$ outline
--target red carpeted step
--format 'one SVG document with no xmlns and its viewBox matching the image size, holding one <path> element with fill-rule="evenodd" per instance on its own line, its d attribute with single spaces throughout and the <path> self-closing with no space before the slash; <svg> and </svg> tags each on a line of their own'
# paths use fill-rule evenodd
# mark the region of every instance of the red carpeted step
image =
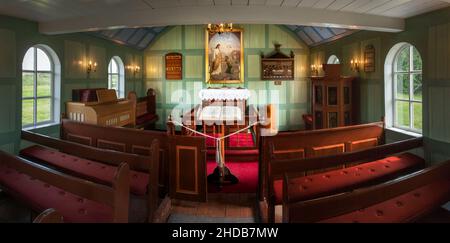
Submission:
<svg viewBox="0 0 450 243">
<path fill-rule="evenodd" d="M 244 162 L 246 163 L 239 162 L 229 161 L 231 162 L 226 162 L 226 166 L 230 169 L 231 173 L 239 179 L 239 183 L 234 185 L 224 185 L 220 191 L 214 184 L 208 184 L 208 192 L 213 193 L 217 192 L 224 193 L 253 193 L 257 191 L 258 181 L 258 162 Z M 212 173 L 216 167 L 216 161 L 207 161 L 207 173 L 208 175 Z"/>
<path fill-rule="evenodd" d="M 250 133 L 240 133 L 229 137 L 229 146 L 232 147 L 255 147 L 255 143 L 253 139 L 253 135 Z M 207 147 L 215 147 L 215 140 L 207 137 L 206 139 L 206 143 Z M 207 134 L 214 137 L 219 137 L 219 135 L 217 134 Z"/>
</svg>

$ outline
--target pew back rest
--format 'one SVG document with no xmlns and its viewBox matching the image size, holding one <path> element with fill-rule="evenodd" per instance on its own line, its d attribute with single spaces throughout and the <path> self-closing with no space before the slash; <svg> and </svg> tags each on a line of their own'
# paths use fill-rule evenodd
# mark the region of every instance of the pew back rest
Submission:
<svg viewBox="0 0 450 243">
<path fill-rule="evenodd" d="M 110 206 L 113 210 L 113 222 L 128 222 L 129 190 L 129 169 L 128 165 L 124 163 L 119 166 L 116 173 L 114 182 L 112 187 L 98 184 L 71 176 L 60 172 L 37 164 L 1 151 L 0 152 L 0 164 L 32 177 L 38 180 L 49 184 L 84 198 Z"/>
<path fill-rule="evenodd" d="M 133 104 L 135 112 L 135 116 L 138 117 L 139 117 L 148 113 L 147 102 L 147 101 L 146 97 L 140 98 L 137 96 L 136 92 L 132 91 L 130 91 L 127 96 L 127 99 L 130 100 Z"/>
<path fill-rule="evenodd" d="M 374 123 L 311 131 L 281 132 L 274 136 L 265 136 L 261 137 L 260 146 L 260 178 L 262 178 L 259 189 L 260 193 L 260 200 L 270 197 L 273 181 L 271 181 L 274 177 L 272 174 L 271 164 L 288 159 L 302 159 L 329 156 L 362 150 L 384 144 L 384 122 L 378 122 Z M 327 169 L 325 167 L 320 169 Z"/>
<path fill-rule="evenodd" d="M 136 92 L 134 91 L 130 91 L 127 96 L 127 99 L 133 102 L 135 106 L 136 117 L 138 117 L 147 114 L 156 114 L 156 92 L 152 89 L 148 89 L 147 92 L 146 96 L 142 97 L 138 97 Z"/>
<path fill-rule="evenodd" d="M 271 137 L 264 137 L 265 146 L 271 154 L 271 158 L 275 159 L 280 158 L 308 158 L 332 155 L 347 152 L 362 150 L 382 144 L 384 144 L 384 122 L 375 123 L 322 130 L 291 132 L 283 132 Z"/>
<path fill-rule="evenodd" d="M 94 147 L 128 153 L 146 156 L 150 156 L 152 153 L 152 144 L 155 139 L 159 142 L 159 183 L 166 191 L 168 187 L 168 178 L 169 174 L 168 161 L 168 137 L 166 132 L 152 131 L 112 127 L 104 127 L 95 125 L 80 123 L 64 119 L 61 122 L 61 131 L 60 133 L 61 139 Z"/>
<path fill-rule="evenodd" d="M 313 200 L 291 203 L 284 202 L 283 207 L 283 222 L 317 222 L 349 213 L 375 205 L 394 198 L 417 189 L 434 183 L 438 186 L 440 185 L 446 187 L 445 190 L 441 190 L 445 195 L 438 197 L 438 201 L 427 204 L 432 206 L 437 207 L 447 202 L 450 198 L 450 182 L 450 160 L 443 163 L 430 167 L 404 177 L 390 181 L 374 186 L 355 190 L 351 192 L 336 195 Z M 291 178 L 287 173 L 284 182 L 284 188 L 288 189 Z M 404 220 L 413 220 L 422 215 L 412 215 L 415 217 L 409 217 Z M 434 208 L 425 208 L 421 210 L 423 214 Z"/>
</svg>

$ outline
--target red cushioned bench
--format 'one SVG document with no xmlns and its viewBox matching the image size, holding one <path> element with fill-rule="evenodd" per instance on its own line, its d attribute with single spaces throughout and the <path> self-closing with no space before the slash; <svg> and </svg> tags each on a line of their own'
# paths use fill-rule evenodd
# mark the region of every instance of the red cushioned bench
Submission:
<svg viewBox="0 0 450 243">
<path fill-rule="evenodd" d="M 39 145 L 33 145 L 20 151 L 20 156 L 33 161 L 50 166 L 63 171 L 89 180 L 108 185 L 112 185 L 112 184 L 117 166 L 110 165 L 82 158 L 65 153 Z M 147 194 L 147 188 L 149 181 L 149 175 L 146 173 L 130 170 L 130 192 L 139 196 L 143 196 Z"/>
<path fill-rule="evenodd" d="M 105 185 L 112 185 L 115 171 L 120 163 L 127 163 L 131 169 L 129 176 L 129 180 L 130 192 L 136 196 L 131 197 L 130 221 L 137 221 L 164 222 L 168 216 L 168 208 L 170 208 L 170 199 L 167 197 L 160 201 L 158 193 L 159 167 L 159 143 L 155 140 L 152 144 L 150 151 L 151 156 L 143 156 L 102 149 L 96 148 L 33 133 L 32 132 L 22 131 L 22 139 L 43 145 L 34 145 L 20 151 L 20 156 L 71 175 Z"/>
<path fill-rule="evenodd" d="M 438 209 L 450 200 L 450 161 L 448 161 L 395 180 L 345 193 L 313 200 L 299 201 L 294 200 L 287 195 L 283 200 L 283 222 L 311 222 L 334 223 L 390 223 L 413 222 L 417 221 Z M 286 180 L 284 184 L 288 192 L 292 186 L 290 180 L 295 179 L 286 174 Z"/>
<path fill-rule="evenodd" d="M 291 200 L 299 201 L 312 199 L 354 189 L 365 185 L 397 177 L 406 173 L 417 170 L 425 166 L 425 161 L 421 158 L 410 153 L 407 153 L 399 155 L 393 156 L 383 159 L 343 169 L 331 171 L 293 179 L 289 181 L 289 196 Z M 283 196 L 282 180 L 276 180 L 274 185 L 275 203 L 278 205 L 282 204 Z"/>
<path fill-rule="evenodd" d="M 55 223 L 63 223 L 64 221 L 63 216 L 53 208 L 51 208 L 44 211 L 36 217 L 33 221 L 33 223 L 50 223 L 54 224 Z"/>
<path fill-rule="evenodd" d="M 284 192 L 282 186 L 282 181 L 283 175 L 287 172 L 296 174 L 298 178 L 292 181 L 294 184 L 289 193 L 296 200 L 306 200 L 348 191 L 382 182 L 423 168 L 425 164 L 424 160 L 412 154 L 404 152 L 422 147 L 423 142 L 421 138 L 417 138 L 391 144 L 379 146 L 365 150 L 331 156 L 305 159 L 295 159 L 273 160 L 269 167 L 271 176 L 270 181 L 274 181 L 270 190 L 269 195 L 274 195 L 270 198 L 268 212 L 272 214 L 269 218 L 270 222 L 275 222 L 275 205 L 281 205 Z M 308 171 L 318 171 L 328 170 L 326 172 L 304 175 Z M 350 167 L 346 166 L 350 164 L 357 164 Z M 400 155 L 395 155 L 399 153 L 404 153 Z"/>
<path fill-rule="evenodd" d="M 301 160 L 354 152 L 378 146 L 385 144 L 384 125 L 384 121 L 374 123 L 319 130 L 309 131 L 279 132 L 274 136 L 260 136 L 260 163 L 259 174 L 260 182 L 259 190 L 260 212 L 263 222 L 274 222 L 275 210 L 273 188 L 274 180 L 282 179 L 284 173 L 290 171 L 291 167 L 284 167 L 285 171 L 277 170 L 281 173 L 275 174 L 272 173 L 277 169 L 279 161 L 291 159 L 295 160 L 299 163 L 303 163 Z M 326 167 L 319 167 L 314 170 L 304 170 L 303 173 L 314 173 L 318 170 L 329 169 Z M 335 167 L 344 166 L 345 162 L 340 164 Z M 266 129 L 262 125 L 260 129 Z M 368 158 L 374 160 L 379 158 Z"/>
<path fill-rule="evenodd" d="M 111 222 L 128 222 L 129 192 L 129 169 L 128 165 L 124 163 L 116 169 L 112 187 L 98 184 L 77 178 L 6 153 L 0 150 L 0 186 L 10 195 L 28 206 L 37 212 L 41 212 L 50 208 L 56 209 L 63 218 L 65 222 L 84 223 Z"/>
</svg>

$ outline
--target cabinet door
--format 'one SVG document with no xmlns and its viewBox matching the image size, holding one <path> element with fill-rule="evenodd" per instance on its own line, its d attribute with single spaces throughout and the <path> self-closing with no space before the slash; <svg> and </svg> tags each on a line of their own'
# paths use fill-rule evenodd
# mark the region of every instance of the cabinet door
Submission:
<svg viewBox="0 0 450 243">
<path fill-rule="evenodd" d="M 323 126 L 323 113 L 321 111 L 317 111 L 314 113 L 315 119 L 314 118 L 315 125 L 315 129 L 321 129 L 325 128 Z"/>
<path fill-rule="evenodd" d="M 323 86 L 321 85 L 315 85 L 314 88 L 314 101 L 316 105 L 322 105 L 323 103 Z"/>
<path fill-rule="evenodd" d="M 327 89 L 327 104 L 330 106 L 337 106 L 338 104 L 338 87 L 336 86 L 328 86 Z"/>
<path fill-rule="evenodd" d="M 329 112 L 328 115 L 328 128 L 334 128 L 338 127 L 339 124 L 338 119 L 338 112 Z"/>
<path fill-rule="evenodd" d="M 351 96 L 350 87 L 346 86 L 343 88 L 344 98 L 344 105 L 350 105 L 351 101 Z"/>
</svg>

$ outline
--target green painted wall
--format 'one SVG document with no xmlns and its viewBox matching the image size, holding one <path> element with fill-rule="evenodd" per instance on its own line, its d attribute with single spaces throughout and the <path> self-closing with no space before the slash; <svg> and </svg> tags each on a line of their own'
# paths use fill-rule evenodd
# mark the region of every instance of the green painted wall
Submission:
<svg viewBox="0 0 450 243">
<path fill-rule="evenodd" d="M 38 23 L 0 15 L 0 113 L 2 117 L 0 121 L 0 149 L 12 152 L 17 152 L 20 146 L 21 114 L 22 70 L 22 59 L 29 47 L 38 44 L 44 44 L 52 48 L 58 56 L 61 63 L 61 108 L 64 112 L 64 102 L 71 99 L 71 90 L 81 88 L 107 87 L 107 66 L 112 56 L 120 56 L 125 65 L 137 65 L 142 66 L 142 52 L 126 47 L 117 45 L 109 41 L 100 39 L 84 34 L 55 35 L 53 36 L 43 35 L 38 32 Z M 125 77 L 126 92 L 136 90 L 140 95 L 144 94 L 141 72 L 135 77 L 126 70 Z M 84 68 L 79 67 L 78 60 L 92 59 L 98 63 L 98 69 L 88 77 Z M 39 131 L 50 135 L 57 135 L 59 131 L 58 126 L 39 129 Z"/>
<path fill-rule="evenodd" d="M 309 112 L 309 83 L 308 79 L 309 55 L 309 48 L 289 31 L 283 27 L 275 25 L 240 25 L 244 32 L 243 36 L 244 46 L 245 83 L 238 85 L 227 85 L 236 87 L 238 86 L 250 89 L 261 95 L 251 97 L 250 104 L 261 105 L 271 103 L 271 96 L 268 90 L 278 90 L 280 95 L 279 104 L 280 114 L 279 126 L 281 130 L 298 129 L 304 126 L 301 115 Z M 157 91 L 158 103 L 158 113 L 161 118 L 158 124 L 160 128 L 164 127 L 166 118 L 171 112 L 179 104 L 184 104 L 184 107 L 191 107 L 201 103 L 197 94 L 202 88 L 211 87 L 219 87 L 223 85 L 209 85 L 205 83 L 205 26 L 197 25 L 193 26 L 178 26 L 172 27 L 158 37 L 144 52 L 145 78 L 145 88 L 153 88 Z M 275 85 L 273 81 L 260 81 L 260 53 L 268 54 L 274 50 L 273 43 L 282 43 L 282 51 L 287 54 L 292 50 L 295 54 L 295 81 L 285 81 L 280 85 Z M 165 68 L 164 55 L 170 52 L 178 52 L 183 54 L 183 79 L 179 81 L 165 80 Z M 185 89 L 185 93 L 179 91 Z"/>
<path fill-rule="evenodd" d="M 372 73 L 360 72 L 361 100 L 361 122 L 370 122 L 379 120 L 385 114 L 384 107 L 384 64 L 388 53 L 393 46 L 400 42 L 407 42 L 415 46 L 422 55 L 423 63 L 423 81 L 424 103 L 423 118 L 424 125 L 423 132 L 426 142 L 426 153 L 427 159 L 433 162 L 450 158 L 450 105 L 450 57 L 450 8 L 449 8 L 410 18 L 406 22 L 406 30 L 400 33 L 386 33 L 362 31 L 337 41 L 319 46 L 311 49 L 311 61 L 316 64 L 325 63 L 328 57 L 333 54 L 337 55 L 344 66 L 344 75 L 358 75 L 350 70 L 350 60 L 354 58 L 363 59 L 363 48 L 369 43 L 374 45 L 376 49 L 376 71 Z M 389 134 L 394 139 L 402 136 Z"/>
</svg>

